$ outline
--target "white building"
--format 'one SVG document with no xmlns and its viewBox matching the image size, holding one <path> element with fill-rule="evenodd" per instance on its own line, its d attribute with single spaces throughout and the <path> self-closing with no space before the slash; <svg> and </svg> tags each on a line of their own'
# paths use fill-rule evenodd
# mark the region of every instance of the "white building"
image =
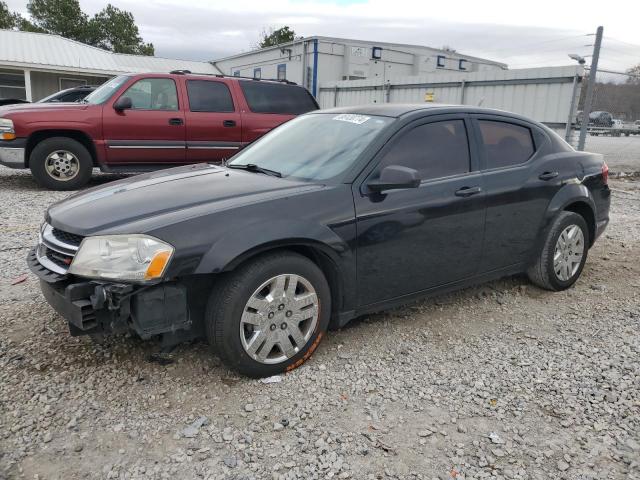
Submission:
<svg viewBox="0 0 640 480">
<path fill-rule="evenodd" d="M 399 76 L 418 75 L 439 72 L 474 72 L 507 69 L 506 64 L 466 55 L 456 52 L 415 45 L 398 44 L 313 36 L 277 46 L 242 53 L 211 62 L 223 73 L 229 75 L 263 78 L 271 78 L 286 79 L 305 86 L 316 96 L 321 83 L 333 81 L 361 79 L 374 79 L 386 81 Z"/>
<path fill-rule="evenodd" d="M 217 74 L 221 73 L 209 62 L 197 62 L 136 55 L 117 54 L 55 35 L 7 30 L 0 30 L 0 98 L 16 98 L 35 101 L 63 89 L 81 85 L 99 85 L 109 78 L 123 73 L 166 72 L 180 69 L 189 70 L 194 73 Z"/>
</svg>

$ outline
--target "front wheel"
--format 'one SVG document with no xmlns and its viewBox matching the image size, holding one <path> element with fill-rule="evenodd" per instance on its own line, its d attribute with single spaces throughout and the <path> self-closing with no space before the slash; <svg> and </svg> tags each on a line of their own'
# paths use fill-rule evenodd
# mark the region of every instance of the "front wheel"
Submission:
<svg viewBox="0 0 640 480">
<path fill-rule="evenodd" d="M 560 291 L 568 288 L 576 282 L 582 271 L 587 257 L 589 241 L 589 232 L 586 222 L 582 216 L 573 212 L 563 211 L 556 218 L 549 229 L 543 246 L 536 259 L 527 272 L 531 281 L 542 288 L 553 291 Z"/>
<path fill-rule="evenodd" d="M 270 376 L 297 368 L 311 356 L 327 331 L 331 309 L 331 296 L 328 284 L 321 270 L 307 258 L 291 252 L 279 252 L 262 256 L 244 265 L 221 280 L 213 290 L 208 302 L 205 318 L 208 341 L 226 365 L 250 377 Z"/>
<path fill-rule="evenodd" d="M 91 178 L 93 166 L 92 158 L 87 148 L 78 141 L 65 137 L 52 137 L 39 142 L 34 148 L 30 156 L 29 164 L 33 177 L 40 186 L 54 190 L 75 190 L 86 184 Z"/>
</svg>

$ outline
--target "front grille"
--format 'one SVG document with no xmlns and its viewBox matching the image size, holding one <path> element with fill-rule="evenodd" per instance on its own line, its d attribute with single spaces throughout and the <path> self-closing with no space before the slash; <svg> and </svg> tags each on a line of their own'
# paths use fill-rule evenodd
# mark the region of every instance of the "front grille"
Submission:
<svg viewBox="0 0 640 480">
<path fill-rule="evenodd" d="M 56 229 L 46 223 L 41 230 L 40 241 L 36 250 L 36 257 L 41 266 L 50 271 L 60 275 L 66 275 L 70 265 L 78 249 L 83 237 Z"/>
<path fill-rule="evenodd" d="M 62 231 L 53 227 L 51 232 L 54 237 L 63 242 L 74 246 L 78 247 L 82 241 L 84 237 L 71 233 Z"/>
<path fill-rule="evenodd" d="M 47 258 L 57 265 L 62 268 L 67 269 L 73 260 L 73 256 L 65 255 L 55 251 L 45 246 L 45 254 Z"/>
</svg>

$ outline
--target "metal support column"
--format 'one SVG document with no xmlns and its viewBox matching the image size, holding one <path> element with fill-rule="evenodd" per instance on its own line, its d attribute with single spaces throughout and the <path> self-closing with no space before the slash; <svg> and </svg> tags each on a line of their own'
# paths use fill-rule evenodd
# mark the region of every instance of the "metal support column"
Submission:
<svg viewBox="0 0 640 480">
<path fill-rule="evenodd" d="M 594 91 L 599 57 L 603 33 L 603 27 L 599 26 L 597 30 L 589 76 L 589 83 L 587 87 L 586 99 L 584 107 L 579 139 L 577 149 L 581 151 L 585 149 L 584 148 L 589 120 L 589 115 L 591 112 Z"/>
<path fill-rule="evenodd" d="M 575 119 L 576 112 L 577 93 L 577 89 L 580 79 L 579 75 L 575 75 L 573 83 L 571 103 L 570 104 L 570 108 L 566 125 L 565 134 L 565 140 L 569 143 L 571 143 L 572 129 L 572 125 Z"/>
<path fill-rule="evenodd" d="M 31 71 L 25 68 L 24 73 L 24 79 L 26 98 L 27 101 L 32 102 L 33 100 L 32 88 L 31 81 Z"/>
</svg>

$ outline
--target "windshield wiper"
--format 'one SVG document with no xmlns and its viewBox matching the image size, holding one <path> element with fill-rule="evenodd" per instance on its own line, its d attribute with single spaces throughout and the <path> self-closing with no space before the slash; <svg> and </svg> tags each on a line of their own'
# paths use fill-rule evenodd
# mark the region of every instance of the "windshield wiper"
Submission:
<svg viewBox="0 0 640 480">
<path fill-rule="evenodd" d="M 229 168 L 233 168 L 247 170 L 247 171 L 261 173 L 281 178 L 282 174 L 277 171 L 264 168 L 259 166 L 255 164 L 227 164 L 226 167 Z"/>
</svg>

